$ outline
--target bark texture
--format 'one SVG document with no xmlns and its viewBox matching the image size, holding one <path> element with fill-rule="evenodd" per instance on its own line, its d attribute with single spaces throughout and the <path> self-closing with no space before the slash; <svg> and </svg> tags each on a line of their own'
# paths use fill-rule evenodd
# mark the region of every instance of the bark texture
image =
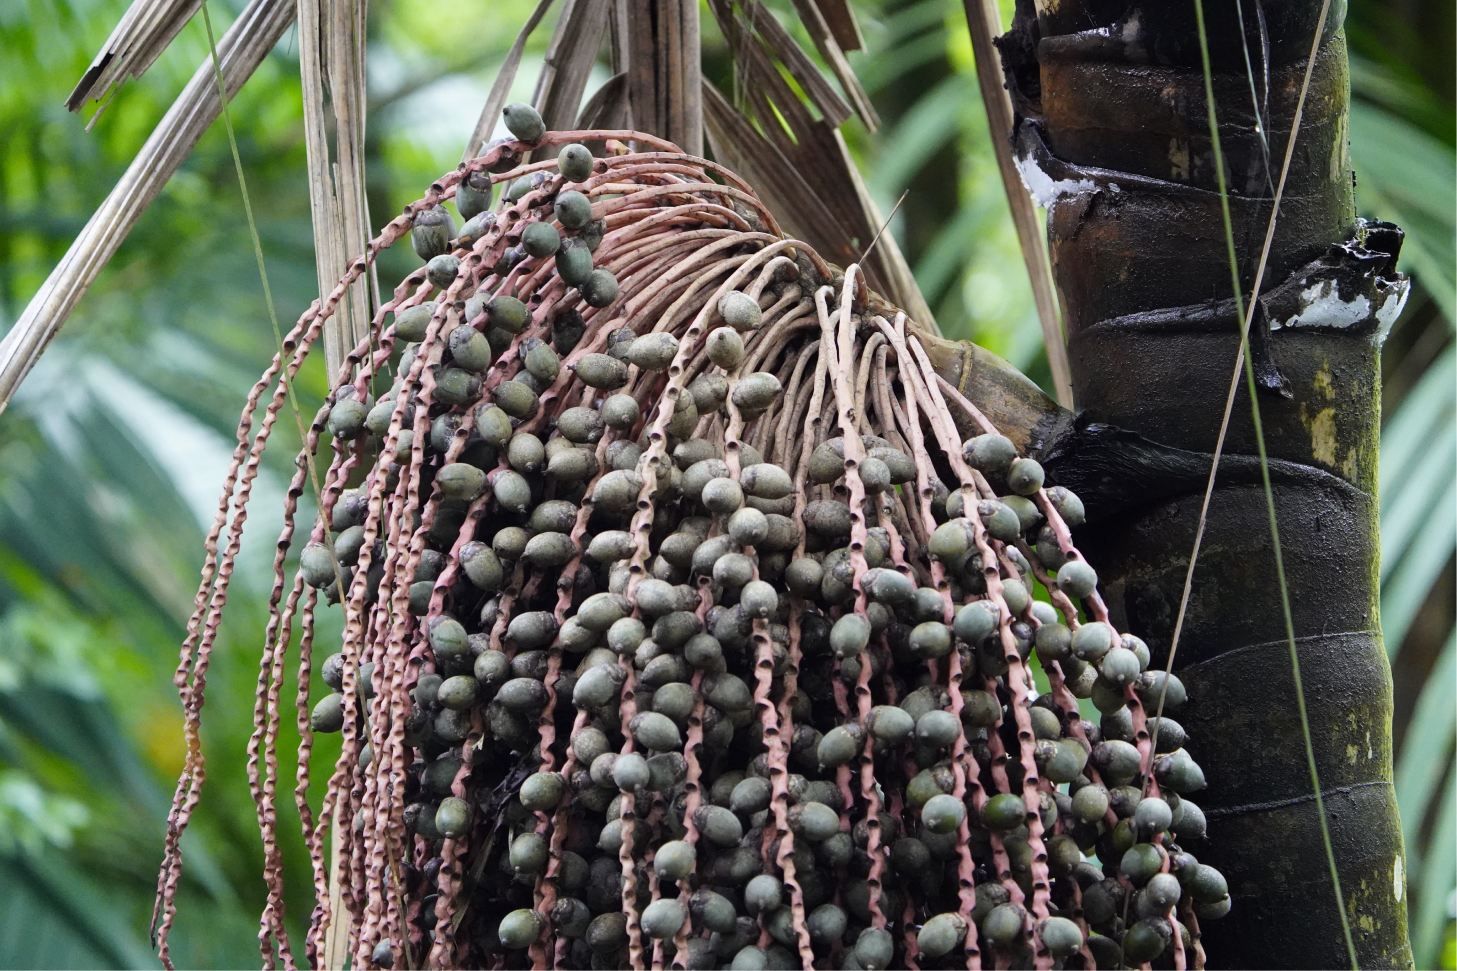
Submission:
<svg viewBox="0 0 1457 971">
<path fill-rule="evenodd" d="M 1078 539 L 1099 571 L 1116 622 L 1150 642 L 1157 666 L 1165 663 L 1239 339 L 1192 2 L 1137 6 L 1107 0 L 1021 3 L 1012 32 L 1000 40 L 1018 118 L 1015 141 L 1026 181 L 1047 207 L 1051 259 L 1065 314 L 1078 417 L 1074 431 L 1058 426 L 1041 448 L 1050 475 L 1084 495 L 1091 517 Z M 1357 952 L 1363 967 L 1409 967 L 1401 834 L 1392 784 L 1390 676 L 1380 633 L 1377 480 L 1380 342 L 1406 294 L 1394 267 L 1401 232 L 1356 220 L 1347 136 L 1349 93 L 1342 3 L 1335 3 L 1321 42 L 1251 341 L 1316 757 Z M 1301 738 L 1249 404 L 1242 377 L 1176 663 L 1192 700 L 1178 714 L 1210 786 L 1196 798 L 1210 819 L 1208 839 L 1188 849 L 1226 873 L 1235 902 L 1232 915 L 1202 926 L 1211 967 L 1340 967 L 1348 965 Z M 1243 287 L 1251 286 L 1320 8 L 1318 0 L 1205 0 L 1216 98 Z"/>
</svg>

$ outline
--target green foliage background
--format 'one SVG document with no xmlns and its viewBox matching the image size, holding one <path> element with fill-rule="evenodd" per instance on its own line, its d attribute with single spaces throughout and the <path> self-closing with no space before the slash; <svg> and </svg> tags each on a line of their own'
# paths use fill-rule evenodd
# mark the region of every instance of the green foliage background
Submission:
<svg viewBox="0 0 1457 971">
<path fill-rule="evenodd" d="M 0 968 L 154 967 L 146 936 L 168 798 L 181 760 L 180 711 L 170 678 L 241 403 L 274 348 L 225 135 L 216 124 L 148 212 L 0 421 Z M 1397 221 L 1409 232 L 1402 265 L 1419 283 L 1386 348 L 1383 466 L 1383 616 L 1397 690 L 1398 791 L 1407 833 L 1409 886 L 1418 967 L 1450 967 L 1457 816 L 1453 774 L 1454 716 L 1453 554 L 1457 539 L 1457 370 L 1454 365 L 1453 5 L 1432 0 L 1352 0 L 1348 22 L 1353 54 L 1352 146 L 1363 213 Z M 952 0 L 857 3 L 870 50 L 851 57 L 886 122 L 874 136 L 852 121 L 846 132 L 884 212 L 911 190 L 892 226 L 945 332 L 974 339 L 1046 382 L 1039 331 L 980 104 L 961 5 Z M 0 331 L 11 324 L 207 52 L 201 24 L 190 24 L 144 78 L 124 86 L 90 132 L 61 103 L 126 7 L 124 0 L 9 0 L 0 11 Z M 211 778 L 185 845 L 188 866 L 174 951 L 179 967 L 253 966 L 262 856 L 243 768 L 275 519 L 297 434 L 285 419 L 265 470 L 211 679 L 203 734 Z M 368 163 L 371 210 L 378 225 L 455 161 L 505 49 L 533 5 L 525 0 L 376 0 L 371 13 Z M 315 295 L 295 36 L 291 30 L 232 106 L 279 315 L 292 320 Z M 286 843 L 297 925 L 308 897 L 306 859 L 296 836 Z M 551 28 L 550 18 L 535 34 L 514 95 L 526 97 Z M 321 365 L 311 361 L 298 382 L 309 415 L 325 389 Z M 380 283 L 392 286 L 414 258 L 391 253 Z M 706 34 L 709 76 L 727 72 L 727 54 Z M 219 30 L 237 12 L 232 0 L 213 0 Z M 792 23 L 788 2 L 771 5 Z"/>
</svg>

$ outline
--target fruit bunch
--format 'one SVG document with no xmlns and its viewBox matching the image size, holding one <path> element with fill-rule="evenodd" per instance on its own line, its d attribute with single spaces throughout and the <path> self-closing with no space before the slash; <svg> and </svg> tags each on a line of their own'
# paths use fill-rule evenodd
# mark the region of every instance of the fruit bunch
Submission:
<svg viewBox="0 0 1457 971">
<path fill-rule="evenodd" d="M 443 178 L 383 231 L 336 289 L 308 311 L 250 397 L 178 673 L 190 749 L 171 818 L 157 911 L 164 951 L 181 860 L 177 841 L 203 781 L 197 727 L 206 672 L 256 467 L 293 375 L 343 293 L 381 249 L 408 235 L 425 265 L 402 282 L 344 365 L 299 454 L 280 540 L 249 763 L 264 838 L 268 900 L 259 936 L 268 962 L 295 963 L 285 923 L 276 800 L 286 654 L 297 639 L 294 712 L 302 737 L 294 796 L 312 859 L 317 900 L 304 947 L 309 964 L 347 953 L 355 967 L 788 968 L 1202 966 L 1197 920 L 1229 911 L 1225 880 L 1182 848 L 1204 836 L 1204 815 L 1185 795 L 1204 785 L 1176 721 L 1145 714 L 1185 700 L 1179 679 L 1150 668 L 1148 646 L 1111 625 L 1092 569 L 1070 540 L 1083 506 L 993 426 L 943 367 L 946 346 L 867 289 L 857 266 L 838 270 L 780 230 L 751 189 L 724 168 L 639 132 L 547 132 L 529 106 L 507 107 L 511 137 Z M 343 733 L 317 819 L 307 799 L 313 733 Z M 313 615 L 331 604 L 344 611 L 343 643 L 318 663 Z M 290 574 L 296 506 L 316 480 L 320 512 Z M 282 371 L 256 434 L 255 409 Z M 310 696 L 316 662 L 329 693 Z M 1090 699 L 1102 718 L 1085 720 L 1078 700 Z M 439 204 L 453 196 L 462 226 Z"/>
</svg>

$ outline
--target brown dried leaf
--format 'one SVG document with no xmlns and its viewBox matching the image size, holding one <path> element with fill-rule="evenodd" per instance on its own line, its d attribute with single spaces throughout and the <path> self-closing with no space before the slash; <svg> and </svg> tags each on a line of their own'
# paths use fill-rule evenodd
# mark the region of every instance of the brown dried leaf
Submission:
<svg viewBox="0 0 1457 971">
<path fill-rule="evenodd" d="M 881 122 L 870 100 L 846 59 L 842 48 L 816 0 L 793 0 L 803 22 L 820 53 L 840 82 L 856 112 L 870 131 L 877 130 Z"/>
<path fill-rule="evenodd" d="M 819 8 L 831 32 L 842 51 L 864 50 L 865 42 L 851 3 L 847 0 L 812 0 Z"/>
</svg>

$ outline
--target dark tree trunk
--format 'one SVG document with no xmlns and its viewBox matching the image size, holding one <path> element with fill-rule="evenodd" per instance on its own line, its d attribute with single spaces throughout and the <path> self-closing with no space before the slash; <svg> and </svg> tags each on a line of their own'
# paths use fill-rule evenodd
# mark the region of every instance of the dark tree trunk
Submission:
<svg viewBox="0 0 1457 971">
<path fill-rule="evenodd" d="M 1057 4 L 1021 2 L 1013 31 L 1000 42 L 1021 120 L 1015 142 L 1034 189 L 1043 189 L 1053 266 L 1065 312 L 1079 417 L 1077 429 L 1044 444 L 1049 475 L 1085 494 L 1092 520 L 1078 539 L 1099 571 L 1116 620 L 1149 641 L 1159 667 L 1166 659 L 1238 341 L 1192 0 L 1139 6 L 1108 0 L 1066 0 Z M 1409 967 L 1402 840 L 1391 779 L 1391 686 L 1379 625 L 1377 501 L 1380 342 L 1406 291 L 1394 270 L 1400 231 L 1356 220 L 1346 126 L 1349 92 L 1342 3 L 1336 2 L 1324 31 L 1251 341 L 1315 754 L 1356 948 L 1362 967 Z M 1176 663 L 1192 700 L 1178 714 L 1210 784 L 1197 798 L 1210 819 L 1208 839 L 1190 850 L 1228 875 L 1234 913 L 1202 927 L 1211 967 L 1346 967 L 1348 963 L 1301 737 L 1250 408 L 1242 377 Z M 1242 285 L 1250 288 L 1320 8 L 1316 0 L 1243 0 L 1243 24 L 1235 0 L 1205 0 L 1216 97 Z M 1254 101 L 1266 120 L 1268 154 L 1257 135 Z"/>
</svg>

